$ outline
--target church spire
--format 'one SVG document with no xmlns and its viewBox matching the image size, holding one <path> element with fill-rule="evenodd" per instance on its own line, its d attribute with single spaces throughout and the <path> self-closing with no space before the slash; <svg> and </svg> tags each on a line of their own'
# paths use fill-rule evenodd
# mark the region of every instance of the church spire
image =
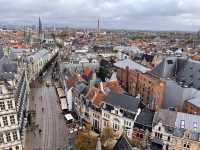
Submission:
<svg viewBox="0 0 200 150">
<path fill-rule="evenodd" d="M 42 22 L 40 17 L 39 16 L 39 21 L 38 30 L 39 40 L 42 40 Z"/>
</svg>

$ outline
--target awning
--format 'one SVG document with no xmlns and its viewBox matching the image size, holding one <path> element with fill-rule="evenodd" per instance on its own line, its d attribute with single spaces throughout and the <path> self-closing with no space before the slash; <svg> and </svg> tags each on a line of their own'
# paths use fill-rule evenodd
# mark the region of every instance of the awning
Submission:
<svg viewBox="0 0 200 150">
<path fill-rule="evenodd" d="M 63 110 L 67 110 L 68 109 L 67 105 L 67 101 L 66 98 L 60 98 L 61 108 Z"/>
<path fill-rule="evenodd" d="M 67 121 L 72 120 L 74 120 L 73 116 L 70 114 L 66 114 L 65 117 Z"/>
<path fill-rule="evenodd" d="M 65 94 L 63 89 L 61 88 L 57 88 L 58 97 L 61 98 L 61 97 L 65 97 Z"/>
</svg>

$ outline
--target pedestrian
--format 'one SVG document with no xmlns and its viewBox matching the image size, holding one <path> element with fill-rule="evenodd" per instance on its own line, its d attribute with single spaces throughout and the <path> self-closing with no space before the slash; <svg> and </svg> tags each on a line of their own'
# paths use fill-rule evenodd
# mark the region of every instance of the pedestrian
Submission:
<svg viewBox="0 0 200 150">
<path fill-rule="evenodd" d="M 42 132 L 41 128 L 40 130 L 39 128 L 39 134 L 43 133 Z"/>
</svg>

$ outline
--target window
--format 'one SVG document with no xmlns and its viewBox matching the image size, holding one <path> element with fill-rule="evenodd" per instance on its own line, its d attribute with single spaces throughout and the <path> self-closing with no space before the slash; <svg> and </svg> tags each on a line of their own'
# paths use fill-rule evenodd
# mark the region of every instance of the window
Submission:
<svg viewBox="0 0 200 150">
<path fill-rule="evenodd" d="M 115 114 L 119 115 L 118 114 L 118 110 L 115 110 Z"/>
<path fill-rule="evenodd" d="M 6 132 L 6 136 L 7 142 L 11 142 L 11 139 L 10 132 Z"/>
<path fill-rule="evenodd" d="M 162 134 L 160 134 L 160 139 L 162 139 Z"/>
<path fill-rule="evenodd" d="M 167 143 L 166 148 L 166 150 L 170 149 L 169 148 L 169 145 Z"/>
<path fill-rule="evenodd" d="M 11 115 L 10 117 L 10 121 L 12 125 L 15 124 L 15 119 L 14 115 Z"/>
<path fill-rule="evenodd" d="M 110 117 L 110 115 L 105 113 L 104 112 L 104 117 L 109 119 Z"/>
<path fill-rule="evenodd" d="M 169 64 L 173 64 L 173 60 L 167 60 L 168 65 Z"/>
<path fill-rule="evenodd" d="M 170 141 L 170 137 L 169 135 L 167 140 Z"/>
<path fill-rule="evenodd" d="M 183 147 L 186 148 L 186 145 L 188 144 L 184 143 Z"/>
<path fill-rule="evenodd" d="M 161 131 L 161 127 L 158 127 L 158 131 Z"/>
<path fill-rule="evenodd" d="M 108 121 L 104 120 L 104 126 L 107 127 L 108 127 Z"/>
<path fill-rule="evenodd" d="M 4 126 L 8 126 L 8 123 L 7 116 L 3 116 L 2 118 Z"/>
<path fill-rule="evenodd" d="M 113 124 L 113 129 L 116 131 L 120 130 L 119 129 L 119 125 L 114 123 Z"/>
<path fill-rule="evenodd" d="M 5 106 L 4 102 L 0 102 L 0 107 L 1 111 L 4 110 L 5 110 Z"/>
<path fill-rule="evenodd" d="M 195 132 L 197 129 L 197 122 L 194 122 L 193 125 Z"/>
<path fill-rule="evenodd" d="M 14 140 L 18 140 L 17 131 L 13 131 L 12 134 L 13 134 L 13 138 Z"/>
<path fill-rule="evenodd" d="M 4 134 L 0 133 L 0 144 L 4 143 L 3 135 Z"/>
<path fill-rule="evenodd" d="M 155 133 L 155 137 L 159 136 L 158 135 L 156 131 Z"/>
<path fill-rule="evenodd" d="M 183 129 L 185 128 L 185 120 L 181 120 L 180 124 L 180 128 Z"/>
<path fill-rule="evenodd" d="M 8 109 L 13 109 L 12 100 L 8 100 L 10 101 L 7 101 Z"/>
</svg>

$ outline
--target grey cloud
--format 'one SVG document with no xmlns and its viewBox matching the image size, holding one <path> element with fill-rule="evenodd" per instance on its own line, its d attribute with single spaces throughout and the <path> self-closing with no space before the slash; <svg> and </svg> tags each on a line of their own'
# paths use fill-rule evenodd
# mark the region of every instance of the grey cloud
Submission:
<svg viewBox="0 0 200 150">
<path fill-rule="evenodd" d="M 60 23 L 68 25 L 79 26 L 84 26 L 95 27 L 97 18 L 100 18 L 103 27 L 114 28 L 142 29 L 165 30 L 165 29 L 170 30 L 198 30 L 200 27 L 200 23 L 199 19 L 200 15 L 200 0 L 133 0 L 0 0 L 0 22 L 8 23 L 33 22 L 37 23 L 37 19 L 40 15 L 46 24 L 51 23 L 59 24 Z"/>
</svg>

